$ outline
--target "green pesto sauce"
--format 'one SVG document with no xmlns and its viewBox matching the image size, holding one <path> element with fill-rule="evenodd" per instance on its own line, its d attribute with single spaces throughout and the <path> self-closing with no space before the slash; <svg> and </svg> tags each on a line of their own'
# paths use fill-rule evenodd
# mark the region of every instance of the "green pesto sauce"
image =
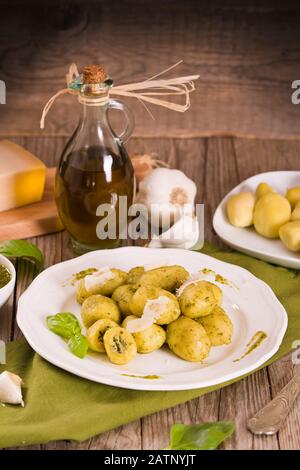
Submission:
<svg viewBox="0 0 300 470">
<path fill-rule="evenodd" d="M 161 377 L 157 375 L 147 375 L 143 376 L 133 375 L 124 373 L 120 375 L 133 378 L 138 378 L 152 380 L 158 379 Z"/>
<path fill-rule="evenodd" d="M 71 280 L 71 284 L 73 285 L 77 282 L 84 278 L 85 276 L 90 275 L 97 271 L 97 268 L 88 268 L 86 269 L 74 274 Z"/>
<path fill-rule="evenodd" d="M 0 288 L 4 287 L 10 281 L 11 277 L 11 275 L 9 271 L 4 265 L 0 265 Z"/>
<path fill-rule="evenodd" d="M 199 271 L 201 272 L 205 275 L 209 275 L 214 276 L 215 280 L 215 282 L 217 282 L 221 284 L 231 286 L 229 287 L 234 287 L 238 289 L 234 284 L 234 283 L 230 281 L 221 275 L 212 270 L 207 268 L 203 268 L 203 269 Z"/>
<path fill-rule="evenodd" d="M 205 275 L 215 275 L 215 272 L 213 270 L 206 268 L 204 268 L 200 271 Z"/>
<path fill-rule="evenodd" d="M 247 348 L 244 354 L 239 358 L 234 360 L 233 362 L 237 362 L 239 361 L 248 355 L 260 346 L 261 343 L 267 338 L 267 334 L 263 331 L 257 331 L 253 336 L 249 342 L 247 343 L 246 348 Z"/>
</svg>

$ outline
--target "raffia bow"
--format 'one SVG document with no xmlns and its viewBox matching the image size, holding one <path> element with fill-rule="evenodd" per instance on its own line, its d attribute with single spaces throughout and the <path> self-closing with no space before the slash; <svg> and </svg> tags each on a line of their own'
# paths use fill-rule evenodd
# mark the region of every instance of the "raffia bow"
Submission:
<svg viewBox="0 0 300 470">
<path fill-rule="evenodd" d="M 200 75 L 193 75 L 167 79 L 159 79 L 157 78 L 179 65 L 182 61 L 179 62 L 152 77 L 141 82 L 127 84 L 114 86 L 109 90 L 109 95 L 131 97 L 137 98 L 146 108 L 153 119 L 153 115 L 147 107 L 146 103 L 154 104 L 160 106 L 179 112 L 185 112 L 190 106 L 190 93 L 195 90 L 194 80 L 198 79 Z M 69 94 L 78 95 L 80 91 L 81 81 L 81 77 L 78 71 L 76 64 L 72 64 L 66 76 L 67 87 L 61 90 L 51 97 L 44 107 L 40 123 L 40 127 L 44 129 L 45 120 L 46 116 L 56 99 L 63 94 Z M 160 98 L 163 96 L 177 96 L 180 95 L 185 95 L 185 104 L 176 103 Z"/>
</svg>

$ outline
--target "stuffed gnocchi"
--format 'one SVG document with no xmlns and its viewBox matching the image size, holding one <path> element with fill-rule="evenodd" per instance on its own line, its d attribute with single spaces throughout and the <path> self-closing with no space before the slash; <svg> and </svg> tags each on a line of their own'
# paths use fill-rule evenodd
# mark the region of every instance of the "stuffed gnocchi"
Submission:
<svg viewBox="0 0 300 470">
<path fill-rule="evenodd" d="M 62 322 L 68 315 L 69 323 L 65 325 L 68 335 L 74 332 L 79 336 L 85 349 L 84 356 L 88 348 L 96 353 L 105 354 L 114 365 L 124 365 L 134 359 L 137 354 L 145 355 L 158 350 L 166 343 L 170 351 L 180 358 L 192 362 L 202 362 L 209 354 L 212 347 L 227 345 L 232 341 L 233 331 L 233 323 L 222 307 L 223 294 L 215 275 L 216 283 L 197 277 L 197 272 L 191 276 L 183 266 L 172 265 L 147 270 L 142 266 L 133 267 L 127 272 L 115 268 L 89 269 L 78 273 L 76 295 L 77 301 L 81 304 L 80 314 L 87 333 L 81 333 L 81 327 L 73 313 L 58 314 Z M 62 327 L 51 330 L 61 336 Z M 198 270 L 208 276 L 209 268 Z"/>
<path fill-rule="evenodd" d="M 138 282 L 142 285 L 146 285 L 155 286 L 160 288 L 171 292 L 175 292 L 183 283 L 189 276 L 188 271 L 184 268 L 180 266 L 175 265 L 173 266 L 168 266 L 152 269 L 143 273 L 140 278 Z"/>
<path fill-rule="evenodd" d="M 99 319 L 108 319 L 120 324 L 121 318 L 120 311 L 115 301 L 110 298 L 104 296 L 99 294 L 100 295 L 93 295 L 87 298 L 83 303 L 81 309 L 81 315 L 83 322 L 86 327 L 89 327 Z"/>
<path fill-rule="evenodd" d="M 200 323 L 204 328 L 210 340 L 212 346 L 219 346 L 227 344 L 231 342 L 233 331 L 233 326 L 232 322 L 229 317 L 223 309 L 223 308 L 218 305 L 213 309 L 212 313 L 206 316 L 197 318 L 196 321 Z"/>
<path fill-rule="evenodd" d="M 205 316 L 210 314 L 216 306 L 221 304 L 222 300 L 222 291 L 217 285 L 207 281 L 202 280 L 188 285 L 187 285 L 179 297 L 179 302 L 182 314 L 186 316 L 193 319 Z"/>
<path fill-rule="evenodd" d="M 111 268 L 112 269 L 100 270 L 86 276 L 82 279 L 80 281 L 77 288 L 77 300 L 79 304 L 83 304 L 84 300 L 92 295 L 99 294 L 106 296 L 111 296 L 116 288 L 127 282 L 128 274 L 122 270 Z"/>
<path fill-rule="evenodd" d="M 159 325 L 165 325 L 177 319 L 180 315 L 180 308 L 176 296 L 165 290 L 154 286 L 146 285 L 142 285 L 137 289 L 132 298 L 130 304 L 130 309 L 133 315 L 140 317 L 146 312 L 150 315 L 152 314 L 155 322 Z"/>
<path fill-rule="evenodd" d="M 158 349 L 165 343 L 166 339 L 166 333 L 164 329 L 160 326 L 156 324 L 152 324 L 152 325 L 144 330 L 138 332 L 132 333 L 132 334 L 137 346 L 137 352 L 142 354 L 146 354 L 154 351 Z M 123 321 L 122 326 L 126 329 L 130 320 L 134 320 L 138 318 L 138 317 L 131 315 L 132 316 L 127 316 L 125 320 Z"/>
<path fill-rule="evenodd" d="M 204 360 L 209 354 L 211 346 L 210 340 L 203 326 L 190 318 L 182 316 L 168 326 L 166 340 L 169 347 L 173 353 L 185 360 L 192 362 L 199 362 Z"/>
</svg>

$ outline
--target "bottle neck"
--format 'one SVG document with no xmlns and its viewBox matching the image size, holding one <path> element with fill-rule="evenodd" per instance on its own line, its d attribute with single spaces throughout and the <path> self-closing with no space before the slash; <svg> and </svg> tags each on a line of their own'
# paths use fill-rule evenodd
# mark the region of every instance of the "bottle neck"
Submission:
<svg viewBox="0 0 300 470">
<path fill-rule="evenodd" d="M 81 112 L 80 121 L 81 125 L 88 125 L 92 127 L 104 121 L 106 122 L 106 114 L 109 101 L 109 97 L 108 90 L 102 90 L 96 94 L 88 93 L 86 92 L 82 93 L 78 96 L 78 100 L 81 105 Z"/>
<path fill-rule="evenodd" d="M 81 101 L 82 106 L 81 107 L 81 113 L 80 120 L 82 124 L 86 124 L 91 126 L 101 122 L 106 121 L 107 102 L 106 104 L 96 104 L 92 105 L 82 102 Z"/>
</svg>

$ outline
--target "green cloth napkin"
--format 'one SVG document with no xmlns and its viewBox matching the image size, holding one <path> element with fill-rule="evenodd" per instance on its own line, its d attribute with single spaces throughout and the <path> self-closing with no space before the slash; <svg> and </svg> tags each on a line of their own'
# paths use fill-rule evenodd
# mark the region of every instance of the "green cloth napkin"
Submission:
<svg viewBox="0 0 300 470">
<path fill-rule="evenodd" d="M 64 371 L 45 361 L 28 346 L 24 339 L 8 344 L 7 365 L 0 367 L 0 371 L 9 370 L 18 374 L 24 379 L 24 390 L 25 408 L 7 405 L 0 408 L 0 448 L 47 442 L 53 440 L 67 439 L 82 440 L 163 409 L 174 406 L 234 382 L 239 379 L 212 387 L 188 391 L 154 392 L 127 390 L 91 382 Z M 207 244 L 202 251 L 218 259 L 244 267 L 269 285 L 287 310 L 289 317 L 288 329 L 279 351 L 268 361 L 268 365 L 291 350 L 293 341 L 300 338 L 300 272 L 277 267 L 236 252 L 223 252 Z"/>
</svg>

